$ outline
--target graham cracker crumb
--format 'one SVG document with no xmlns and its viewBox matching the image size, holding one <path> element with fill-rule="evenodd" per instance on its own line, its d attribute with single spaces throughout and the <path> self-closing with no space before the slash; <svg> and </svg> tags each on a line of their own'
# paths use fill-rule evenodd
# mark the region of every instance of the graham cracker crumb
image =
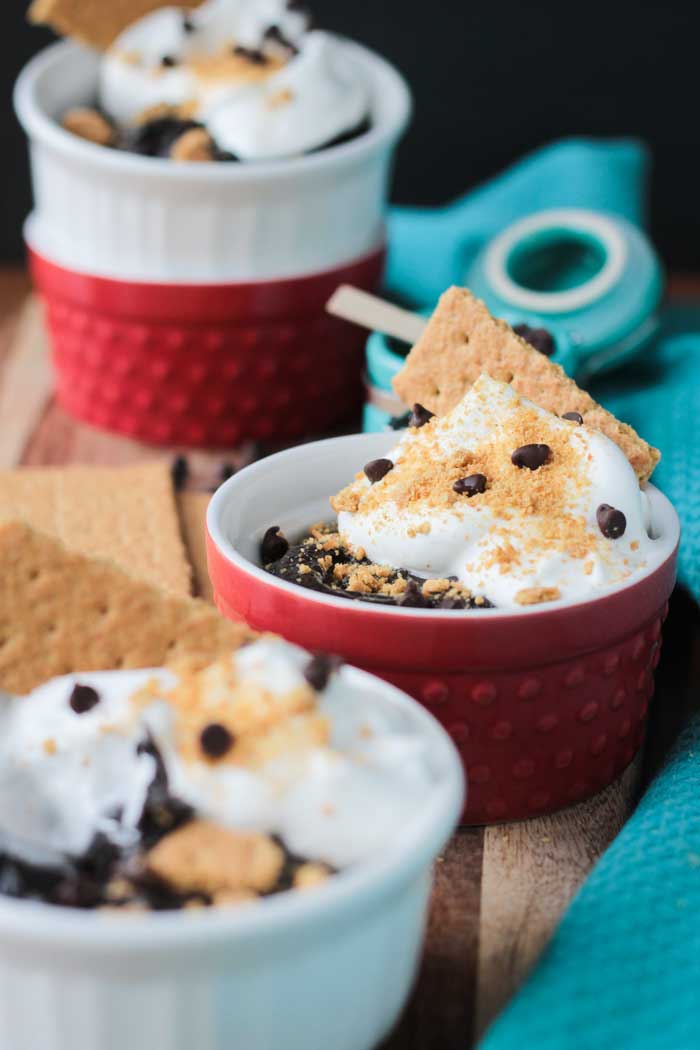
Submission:
<svg viewBox="0 0 700 1050">
<path fill-rule="evenodd" d="M 429 597 L 436 594 L 440 594 L 450 590 L 453 582 L 447 579 L 430 579 L 425 581 L 422 590 L 424 596 Z"/>
<path fill-rule="evenodd" d="M 231 656 L 225 656 L 203 669 L 192 669 L 182 664 L 172 666 L 179 677 L 178 684 L 163 696 L 174 711 L 176 739 L 179 752 L 185 761 L 227 763 L 254 769 L 280 756 L 327 745 L 330 738 L 329 721 L 318 712 L 318 694 L 306 683 L 283 695 L 270 692 L 256 682 L 239 680 Z M 211 724 L 225 727 L 231 738 L 231 746 L 224 754 L 211 757 L 202 750 L 202 731 Z M 136 693 L 131 701 L 137 705 L 146 706 L 164 695 L 155 681 Z"/>
<path fill-rule="evenodd" d="M 528 606 L 541 604 L 561 599 L 561 591 L 557 588 L 534 587 L 521 590 L 515 596 L 516 603 L 523 606 Z"/>
<path fill-rule="evenodd" d="M 495 379 L 510 383 L 519 394 L 557 415 L 572 411 L 580 412 L 586 424 L 599 430 L 619 445 L 635 470 L 641 483 L 648 480 L 660 458 L 659 452 L 641 439 L 631 427 L 619 421 L 599 405 L 555 364 L 514 333 L 507 324 L 492 317 L 485 306 L 466 289 L 453 287 L 445 293 L 419 341 L 412 350 L 394 382 L 396 392 L 406 404 L 418 402 L 439 416 L 444 415 L 460 401 L 469 387 L 484 373 Z"/>
<path fill-rule="evenodd" d="M 135 125 L 144 125 L 157 120 L 168 119 L 173 119 L 185 121 L 193 119 L 197 115 L 198 105 L 197 100 L 193 99 L 178 105 L 173 105 L 166 103 L 158 103 L 142 110 L 134 119 Z"/>
<path fill-rule="evenodd" d="M 234 831 L 205 820 L 195 820 L 162 839 L 147 855 L 148 871 L 182 893 L 205 893 L 210 896 L 248 892 L 265 893 L 273 889 L 278 880 L 284 864 L 284 854 L 281 848 L 266 835 Z"/>
<path fill-rule="evenodd" d="M 361 494 L 355 489 L 356 481 L 331 498 L 330 503 L 333 510 L 338 514 L 344 511 L 351 513 L 356 513 L 360 504 Z"/>
<path fill-rule="evenodd" d="M 296 871 L 293 884 L 295 889 L 304 891 L 315 888 L 328 880 L 331 875 L 330 870 L 324 865 L 310 862 L 302 865 Z"/>
<path fill-rule="evenodd" d="M 115 141 L 115 130 L 108 120 L 96 110 L 88 107 L 76 107 L 65 114 L 62 121 L 63 128 L 73 134 L 85 140 L 98 145 L 109 146 Z"/>
<path fill-rule="evenodd" d="M 268 96 L 266 100 L 266 107 L 271 110 L 283 108 L 293 102 L 294 98 L 294 94 L 289 88 L 285 88 L 274 93 Z"/>
<path fill-rule="evenodd" d="M 407 534 L 409 538 L 414 538 L 419 535 L 426 535 L 431 533 L 431 525 L 427 521 L 418 526 L 412 526 L 407 529 Z"/>
<path fill-rule="evenodd" d="M 170 157 L 173 161 L 185 163 L 195 163 L 210 162 L 214 160 L 215 154 L 214 143 L 209 133 L 203 128 L 191 128 L 178 137 L 170 149 Z"/>
</svg>

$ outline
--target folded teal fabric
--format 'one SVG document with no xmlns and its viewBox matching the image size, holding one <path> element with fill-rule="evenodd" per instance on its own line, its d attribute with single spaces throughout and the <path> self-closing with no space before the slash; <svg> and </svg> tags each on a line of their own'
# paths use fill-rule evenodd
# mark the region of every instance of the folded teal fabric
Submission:
<svg viewBox="0 0 700 1050">
<path fill-rule="evenodd" d="M 664 771 L 658 776 L 634 815 L 584 884 L 530 980 L 483 1039 L 479 1050 L 696 1050 L 700 1045 L 700 720 L 695 720 L 680 740 Z"/>
<path fill-rule="evenodd" d="M 576 898 L 533 975 L 484 1038 L 481 1050 L 700 1050 L 700 720 L 685 732 L 663 773 L 656 780 L 629 823 L 602 858 Z M 418 304 L 431 305 L 449 283 L 464 283 L 464 273 L 485 242 L 515 219 L 542 208 L 574 206 L 606 210 L 643 225 L 648 159 L 644 146 L 633 141 L 601 142 L 570 140 L 541 150 L 459 201 L 440 209 L 395 209 L 390 220 L 389 289 Z M 662 450 L 662 461 L 653 480 L 675 504 L 684 526 L 679 568 L 681 582 L 700 597 L 700 303 L 666 306 L 659 337 L 643 355 L 590 386 L 595 397 Z"/>
<path fill-rule="evenodd" d="M 609 409 L 640 432 L 646 440 L 660 448 L 663 457 L 653 479 L 675 505 L 681 519 L 683 531 L 679 562 L 679 578 L 696 599 L 700 598 L 700 307 L 670 307 L 664 312 L 662 335 L 647 357 L 592 385 L 592 393 Z M 691 330 L 689 334 L 673 334 L 683 326 Z M 698 808 L 700 814 L 700 780 L 698 790 Z"/>
</svg>

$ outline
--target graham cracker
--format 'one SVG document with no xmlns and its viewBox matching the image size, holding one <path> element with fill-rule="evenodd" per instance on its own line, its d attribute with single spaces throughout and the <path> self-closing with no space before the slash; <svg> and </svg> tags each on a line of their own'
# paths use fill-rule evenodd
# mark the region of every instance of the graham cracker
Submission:
<svg viewBox="0 0 700 1050">
<path fill-rule="evenodd" d="M 78 671 L 157 667 L 183 660 L 194 667 L 204 666 L 256 637 L 246 626 L 229 622 L 208 604 L 197 599 L 170 595 L 155 586 L 132 576 L 113 563 L 69 550 L 58 540 L 21 522 L 0 523 L 0 563 L 3 572 L 0 593 L 0 689 L 22 695 L 55 676 Z"/>
<path fill-rule="evenodd" d="M 0 519 L 21 520 L 61 540 L 71 549 L 111 560 L 130 573 L 176 594 L 191 594 L 191 571 L 181 534 L 169 465 L 163 461 L 121 468 L 86 467 L 48 468 L 27 468 L 14 471 L 0 471 Z"/>
<path fill-rule="evenodd" d="M 206 548 L 206 513 L 211 497 L 209 493 L 186 491 L 177 494 L 177 502 L 182 534 L 187 548 L 189 559 L 194 571 L 195 594 L 210 602 L 214 602 L 213 589 L 209 575 Z"/>
<path fill-rule="evenodd" d="M 442 297 L 423 334 L 410 353 L 403 368 L 394 379 L 394 390 L 406 404 L 419 403 L 438 415 L 445 415 L 461 400 L 469 386 L 483 373 L 511 385 L 519 394 L 558 415 L 573 411 L 580 413 L 585 423 L 599 430 L 616 443 L 626 455 L 642 483 L 648 480 L 660 459 L 660 453 L 641 439 L 631 427 L 621 422 L 599 405 L 554 363 L 513 332 L 506 323 L 491 316 L 484 304 L 464 288 L 452 287 Z"/>
<path fill-rule="evenodd" d="M 100 51 L 105 51 L 127 27 L 152 11 L 165 6 L 175 6 L 191 9 L 198 7 L 204 0 L 189 0 L 185 3 L 169 0 L 34 0 L 28 11 L 28 18 L 32 23 L 49 25 L 60 35 L 70 37 Z"/>
</svg>

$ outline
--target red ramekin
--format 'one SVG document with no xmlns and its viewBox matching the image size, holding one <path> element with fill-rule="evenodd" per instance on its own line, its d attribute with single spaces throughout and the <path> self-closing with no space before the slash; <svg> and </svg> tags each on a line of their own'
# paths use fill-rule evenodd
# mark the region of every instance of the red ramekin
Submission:
<svg viewBox="0 0 700 1050">
<path fill-rule="evenodd" d="M 333 519 L 327 497 L 340 489 L 362 464 L 386 454 L 397 440 L 391 433 L 346 437 L 318 442 L 275 455 L 248 468 L 222 486 L 211 501 L 207 522 L 209 567 L 219 610 L 231 619 L 244 619 L 256 629 L 274 631 L 307 648 L 330 651 L 394 684 L 420 700 L 448 730 L 463 756 L 469 785 L 465 822 L 476 824 L 523 819 L 552 812 L 585 799 L 612 783 L 632 761 L 643 739 L 668 600 L 674 586 L 680 527 L 674 508 L 658 490 L 649 486 L 653 530 L 659 545 L 656 559 L 642 575 L 587 602 L 560 601 L 515 612 L 494 610 L 447 612 L 380 607 L 315 593 L 274 578 L 260 568 L 258 549 L 266 528 L 278 524 L 292 540 L 316 521 Z"/>
<path fill-rule="evenodd" d="M 45 304 L 59 404 L 71 415 L 89 424 L 155 444 L 230 448 L 249 440 L 286 441 L 322 432 L 357 413 L 363 397 L 362 378 L 363 332 L 327 315 L 324 307 L 339 284 L 346 282 L 371 291 L 379 285 L 385 253 L 380 249 L 351 264 L 324 273 L 280 281 L 222 284 L 178 284 L 129 282 L 88 275 L 60 267 L 30 249 L 30 261 L 34 282 Z"/>
</svg>

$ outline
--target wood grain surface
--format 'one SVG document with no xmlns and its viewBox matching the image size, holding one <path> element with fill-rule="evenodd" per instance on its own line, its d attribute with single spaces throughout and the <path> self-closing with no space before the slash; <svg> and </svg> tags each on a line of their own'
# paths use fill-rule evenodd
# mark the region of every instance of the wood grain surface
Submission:
<svg viewBox="0 0 700 1050">
<path fill-rule="evenodd" d="M 674 598 L 668 632 L 670 641 L 659 671 L 658 699 L 652 711 L 652 746 L 648 751 L 645 769 L 640 758 L 616 784 L 592 800 L 551 817 L 486 829 L 461 829 L 438 862 L 424 957 L 415 992 L 398 1028 L 381 1050 L 468 1050 L 517 989 L 553 933 L 557 921 L 597 859 L 616 834 L 635 805 L 641 779 L 652 775 L 691 706 L 696 706 L 700 692 L 700 627 L 697 606 L 682 594 Z M 70 420 L 51 398 L 45 341 L 36 304 L 27 298 L 29 282 L 20 271 L 0 271 L 0 466 L 82 463 L 114 465 L 176 455 L 103 433 Z M 201 533 L 207 493 L 217 486 L 224 471 L 251 461 L 261 451 L 252 446 L 225 453 L 188 453 L 187 492 L 180 497 L 183 531 L 195 571 L 198 593 L 210 596 Z M 684 292 L 700 296 L 700 280 L 682 287 Z"/>
</svg>

